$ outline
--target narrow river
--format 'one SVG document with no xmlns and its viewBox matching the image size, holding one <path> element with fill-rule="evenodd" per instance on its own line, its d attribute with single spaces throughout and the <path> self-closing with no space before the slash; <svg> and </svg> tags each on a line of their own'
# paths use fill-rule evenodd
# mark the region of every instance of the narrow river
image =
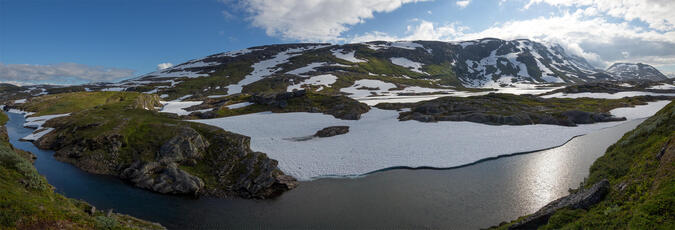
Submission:
<svg viewBox="0 0 675 230">
<path fill-rule="evenodd" d="M 624 134 L 637 126 L 643 119 L 628 121 L 572 140 L 560 147 L 532 153 L 494 159 L 463 167 L 443 170 L 425 169 L 415 170 L 399 169 L 383 171 L 357 178 L 328 178 L 302 183 L 298 188 L 272 200 L 218 199 L 199 199 L 162 195 L 135 188 L 114 177 L 88 174 L 69 164 L 57 161 L 52 157 L 53 151 L 37 149 L 32 143 L 18 140 L 35 130 L 22 127 L 24 115 L 9 113 L 10 120 L 7 126 L 12 144 L 20 149 L 32 152 L 38 157 L 35 166 L 59 192 L 71 198 L 82 199 L 101 209 L 113 209 L 118 212 L 161 223 L 171 229 L 270 228 L 320 228 L 355 229 L 392 228 L 438 228 L 471 229 L 483 228 L 530 213 L 551 201 L 567 194 L 568 188 L 575 187 L 587 176 L 590 165 Z"/>
</svg>

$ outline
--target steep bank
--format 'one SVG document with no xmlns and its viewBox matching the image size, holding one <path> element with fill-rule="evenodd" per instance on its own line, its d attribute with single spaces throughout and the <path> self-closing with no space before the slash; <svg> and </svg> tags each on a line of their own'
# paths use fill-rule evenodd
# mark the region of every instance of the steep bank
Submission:
<svg viewBox="0 0 675 230">
<path fill-rule="evenodd" d="M 582 185 L 580 189 L 574 192 L 584 192 L 606 180 L 609 182 L 607 194 L 596 204 L 582 208 L 572 205 L 556 210 L 540 224 L 534 225 L 543 229 L 675 229 L 675 102 L 671 103 L 640 125 L 634 130 L 626 134 L 616 143 L 608 148 L 604 156 L 600 157 L 591 167 L 589 176 Z M 533 216 L 527 216 L 513 222 L 499 226 L 500 229 L 513 228 L 517 229 L 526 226 L 533 227 L 524 223 Z"/>
<path fill-rule="evenodd" d="M 90 205 L 84 202 L 67 198 L 55 192 L 43 176 L 39 175 L 31 163 L 32 154 L 15 149 L 9 144 L 5 126 L 8 117 L 0 111 L 0 228 L 17 229 L 152 229 L 164 229 L 161 225 L 145 221 L 129 216 L 112 212 L 98 211 Z"/>
<path fill-rule="evenodd" d="M 34 142 L 39 148 L 55 150 L 55 158 L 72 164 L 87 172 L 117 176 L 127 180 L 138 187 L 166 194 L 180 194 L 198 196 L 238 196 L 248 198 L 268 198 L 293 188 L 297 185 L 294 178 L 284 175 L 277 167 L 277 162 L 269 158 L 263 153 L 252 151 L 249 147 L 250 138 L 206 125 L 182 121 L 172 116 L 157 112 L 155 107 L 159 105 L 159 98 L 155 95 L 121 92 L 88 92 L 59 94 L 33 98 L 17 107 L 22 110 L 34 112 L 38 115 L 47 115 L 57 113 L 68 113 L 69 115 L 48 120 L 43 126 L 54 129 Z"/>
</svg>

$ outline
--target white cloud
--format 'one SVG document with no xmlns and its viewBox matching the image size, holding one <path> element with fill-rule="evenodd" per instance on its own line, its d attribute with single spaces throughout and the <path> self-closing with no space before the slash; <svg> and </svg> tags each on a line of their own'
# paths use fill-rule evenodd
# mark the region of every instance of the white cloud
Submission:
<svg viewBox="0 0 675 230">
<path fill-rule="evenodd" d="M 611 22 L 601 17 L 589 17 L 584 9 L 573 13 L 566 13 L 557 16 L 541 17 L 525 20 L 507 21 L 477 32 L 468 33 L 468 28 L 464 27 L 457 23 L 444 25 L 439 25 L 428 21 L 418 20 L 416 25 L 407 25 L 405 36 L 394 36 L 381 32 L 368 33 L 353 37 L 350 42 L 360 42 L 374 40 L 442 40 L 450 41 L 469 40 L 491 37 L 509 40 L 514 39 L 524 38 L 547 43 L 556 43 L 561 45 L 570 53 L 584 57 L 595 66 L 603 68 L 614 62 L 641 62 L 664 67 L 671 66 L 675 61 L 675 32 L 661 32 L 647 30 L 624 23 Z"/>
<path fill-rule="evenodd" d="M 666 31 L 675 29 L 675 1 L 671 0 L 530 0 L 525 7 L 526 9 L 536 4 L 544 3 L 555 6 L 569 7 L 573 6 L 578 7 L 586 7 L 592 11 L 589 14 L 600 12 L 616 18 L 621 18 L 630 21 L 636 19 L 647 23 L 649 27 L 657 30 Z"/>
<path fill-rule="evenodd" d="M 74 63 L 62 63 L 50 65 L 13 64 L 6 64 L 0 63 L 0 81 L 4 82 L 27 83 L 75 83 L 88 82 L 111 81 L 119 80 L 124 78 L 131 77 L 135 71 L 130 69 L 112 68 L 107 68 L 100 66 L 92 66 Z"/>
<path fill-rule="evenodd" d="M 456 1 L 456 5 L 460 7 L 460 8 L 464 8 L 468 6 L 470 4 L 471 0 L 458 0 L 460 1 Z"/>
<path fill-rule="evenodd" d="M 407 26 L 405 36 L 395 36 L 385 33 L 377 31 L 360 35 L 357 35 L 347 40 L 353 43 L 370 41 L 381 40 L 385 41 L 408 40 L 451 40 L 458 36 L 460 36 L 468 28 L 454 23 L 443 25 L 436 24 L 425 20 L 416 20 L 420 24 Z"/>
<path fill-rule="evenodd" d="M 264 29 L 269 36 L 279 36 L 283 38 L 305 41 L 338 41 L 342 33 L 349 30 L 349 26 L 362 23 L 367 19 L 373 18 L 374 13 L 390 12 L 399 8 L 404 4 L 425 1 L 427 0 L 370 0 L 366 1 L 352 0 L 316 0 L 312 1 L 296 0 L 243 0 L 242 5 L 251 15 L 250 20 L 254 26 Z"/>
<path fill-rule="evenodd" d="M 455 39 L 466 40 L 488 37 L 495 37 L 505 39 L 527 38 L 533 40 L 560 44 L 570 52 L 588 59 L 592 64 L 602 67 L 617 61 L 628 61 L 632 62 L 647 59 L 652 56 L 661 58 L 651 58 L 650 64 L 663 65 L 675 62 L 675 32 L 660 32 L 633 26 L 627 23 L 619 23 L 611 22 L 602 17 L 587 17 L 584 10 L 579 10 L 574 13 L 565 13 L 559 16 L 541 17 L 528 20 L 510 21 L 491 27 L 479 32 L 464 34 Z M 626 58 L 624 54 L 631 54 Z"/>
<path fill-rule="evenodd" d="M 172 67 L 174 65 L 171 63 L 166 62 L 168 63 L 161 63 L 157 65 L 157 70 L 161 70 Z"/>
</svg>

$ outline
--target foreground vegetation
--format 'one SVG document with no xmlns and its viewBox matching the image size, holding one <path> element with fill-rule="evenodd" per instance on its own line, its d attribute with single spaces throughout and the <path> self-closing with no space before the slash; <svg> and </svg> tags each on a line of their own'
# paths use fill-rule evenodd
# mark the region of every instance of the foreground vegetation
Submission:
<svg viewBox="0 0 675 230">
<path fill-rule="evenodd" d="M 592 185 L 604 179 L 608 179 L 610 183 L 610 189 L 608 195 L 600 202 L 589 209 L 563 209 L 556 212 L 541 229 L 675 229 L 675 101 L 671 103 L 656 114 L 641 124 L 634 130 L 627 133 L 616 143 L 609 147 L 604 155 L 595 161 L 590 170 L 590 176 L 582 183 L 582 188 L 588 188 Z M 507 228 L 516 221 L 497 227 L 501 229 Z"/>
<path fill-rule="evenodd" d="M 103 211 L 96 211 L 87 203 L 67 198 L 59 194 L 55 193 L 44 177 L 38 174 L 37 170 L 33 167 L 29 153 L 13 148 L 7 140 L 6 133 L 0 131 L 0 229 L 164 229 L 161 225 L 141 220 L 125 215 L 114 213 L 107 214 Z M 0 125 L 4 126 L 7 121 L 7 116 L 0 111 Z"/>
</svg>

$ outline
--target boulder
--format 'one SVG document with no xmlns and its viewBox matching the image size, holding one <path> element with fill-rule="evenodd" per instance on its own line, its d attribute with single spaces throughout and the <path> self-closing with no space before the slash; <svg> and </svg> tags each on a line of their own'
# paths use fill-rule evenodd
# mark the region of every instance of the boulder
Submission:
<svg viewBox="0 0 675 230">
<path fill-rule="evenodd" d="M 345 134 L 349 132 L 349 126 L 329 126 L 331 127 L 327 127 L 316 132 L 314 136 L 319 137 L 329 137 L 338 135 Z"/>
<path fill-rule="evenodd" d="M 525 218 L 519 222 L 509 227 L 509 229 L 537 229 L 538 227 L 547 223 L 549 218 L 557 211 L 564 208 L 573 209 L 587 209 L 601 201 L 609 191 L 610 187 L 610 182 L 606 179 L 605 179 L 584 190 L 581 190 L 576 193 L 563 197 L 551 202 L 533 214 Z"/>
</svg>

